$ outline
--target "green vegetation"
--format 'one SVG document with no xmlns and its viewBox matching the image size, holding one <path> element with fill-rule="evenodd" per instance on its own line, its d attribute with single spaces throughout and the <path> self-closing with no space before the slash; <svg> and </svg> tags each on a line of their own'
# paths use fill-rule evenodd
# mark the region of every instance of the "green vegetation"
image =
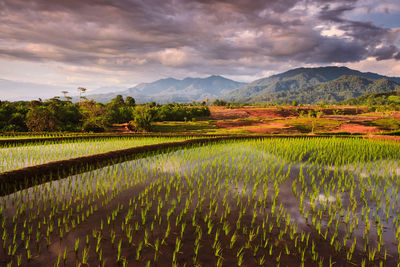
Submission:
<svg viewBox="0 0 400 267">
<path fill-rule="evenodd" d="M 191 135 L 192 134 L 199 135 L 197 134 L 206 135 L 218 135 L 241 134 L 249 134 L 249 132 L 245 130 L 239 129 L 219 128 L 215 123 L 215 121 L 211 120 L 200 120 L 198 121 L 193 121 L 181 122 L 177 121 L 157 122 L 153 123 L 152 132 L 159 133 L 175 133 L 186 134 Z"/>
<path fill-rule="evenodd" d="M 399 261 L 400 221 L 399 190 L 400 144 L 359 139 L 311 138 L 272 139 L 233 141 L 204 145 L 121 163 L 96 170 L 88 168 L 87 172 L 37 186 L 0 198 L 1 243 L 0 258 L 10 264 L 50 266 L 61 264 L 66 266 L 87 264 L 91 266 L 122 265 L 154 266 L 158 264 L 178 266 L 188 265 L 215 266 L 350 266 L 393 266 Z"/>
<path fill-rule="evenodd" d="M 216 125 L 212 124 L 212 121 L 206 120 L 200 120 L 198 121 L 193 121 L 181 122 L 177 121 L 157 122 L 153 123 L 153 127 L 152 130 L 153 132 L 172 133 L 198 133 L 207 134 L 214 133 L 218 131 L 218 127 Z"/>
<path fill-rule="evenodd" d="M 340 67 L 330 66 L 331 67 L 308 68 L 299 68 L 290 70 L 286 72 L 257 80 L 247 85 L 232 91 L 221 97 L 230 102 L 269 103 L 279 104 L 284 103 L 310 104 L 316 104 L 321 102 L 332 103 L 345 100 L 363 95 L 368 93 L 394 91 L 400 89 L 400 78 L 383 76 L 375 73 L 364 73 L 344 67 Z"/>
<path fill-rule="evenodd" d="M 382 128 L 386 130 L 395 131 L 400 130 L 400 119 L 398 119 L 389 117 L 387 118 L 383 118 L 364 123 L 365 124 Z"/>
<path fill-rule="evenodd" d="M 284 120 L 280 121 L 278 120 L 274 122 L 281 122 L 286 124 L 286 125 L 294 127 L 302 133 L 311 133 L 326 132 L 334 129 L 342 124 L 342 122 L 320 118 L 319 118 L 311 116 L 307 117 L 300 117 L 292 119 Z"/>
<path fill-rule="evenodd" d="M 72 133 L 64 133 L 60 132 L 54 133 L 44 133 L 36 134 L 20 132 L 8 132 L 10 133 L 0 135 L 0 139 L 23 139 L 38 138 L 42 138 L 63 137 L 71 137 L 75 136 L 78 137 L 79 135 Z"/>
<path fill-rule="evenodd" d="M 389 109 L 394 110 L 400 110 L 400 91 L 391 91 L 389 92 L 381 92 L 363 95 L 357 98 L 347 100 L 343 102 L 343 104 L 352 105 L 362 105 L 369 106 L 371 110 L 376 110 L 378 111 L 383 109 L 385 110 Z"/>
<path fill-rule="evenodd" d="M 99 138 L 88 140 L 87 139 L 61 142 L 50 142 L 43 140 L 42 143 L 28 144 L 21 146 L 12 145 L 0 148 L 0 172 L 2 172 L 19 168 L 41 164 L 51 161 L 66 159 L 89 155 L 138 146 L 153 144 L 186 140 L 192 138 L 188 136 L 189 137 L 154 137 L 148 138 L 144 137 L 132 138 L 127 137 L 115 138 Z"/>
<path fill-rule="evenodd" d="M 224 100 L 217 99 L 211 104 L 214 106 L 225 106 L 225 107 L 233 109 L 234 108 L 238 108 L 242 107 L 246 105 L 246 103 L 229 102 L 228 102 Z"/>
<path fill-rule="evenodd" d="M 136 109 L 132 123 L 134 130 L 143 130 L 148 131 L 153 130 L 153 122 L 158 121 L 194 121 L 198 118 L 202 118 L 210 116 L 210 111 L 206 106 L 192 107 L 188 107 L 181 104 L 174 104 L 158 105 L 150 103 L 149 105 L 138 107 Z"/>
<path fill-rule="evenodd" d="M 303 104 L 315 104 L 323 102 L 326 103 L 335 103 L 363 95 L 378 92 L 400 90 L 400 85 L 386 79 L 378 80 L 373 80 L 357 76 L 343 76 L 335 80 L 306 87 L 297 89 L 281 91 L 272 93 L 255 98 L 255 101 L 260 101 L 272 103 L 284 103 L 282 102 L 290 103 L 294 101 Z"/>
<path fill-rule="evenodd" d="M 124 101 L 123 96 L 119 95 L 106 104 L 98 103 L 92 100 L 83 100 L 77 103 L 73 103 L 68 100 L 61 100 L 57 97 L 44 101 L 20 101 L 16 102 L 0 101 L 0 131 L 7 132 L 83 132 L 103 132 L 110 129 L 113 124 L 127 123 L 131 122 L 135 131 L 150 130 L 152 121 L 180 121 L 191 120 L 195 118 L 210 116 L 210 112 L 206 106 L 194 106 L 179 104 L 173 104 L 159 105 L 152 103 L 140 105 L 136 105 L 135 100 L 131 97 L 127 97 Z"/>
</svg>

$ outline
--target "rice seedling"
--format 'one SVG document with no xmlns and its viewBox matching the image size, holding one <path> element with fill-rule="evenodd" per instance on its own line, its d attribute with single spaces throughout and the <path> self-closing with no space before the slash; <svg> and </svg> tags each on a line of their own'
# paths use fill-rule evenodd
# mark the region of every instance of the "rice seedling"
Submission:
<svg viewBox="0 0 400 267">
<path fill-rule="evenodd" d="M 62 263 L 66 266 L 81 258 L 81 264 L 98 265 L 112 264 L 125 265 L 130 258 L 139 266 L 160 262 L 175 265 L 204 265 L 213 261 L 213 265 L 247 264 L 264 266 L 279 265 L 327 266 L 338 265 L 393 265 L 399 260 L 400 222 L 398 187 L 400 183 L 400 144 L 357 139 L 321 138 L 275 138 L 267 139 L 225 141 L 213 144 L 206 144 L 160 154 L 152 154 L 139 159 L 95 169 L 90 166 L 76 175 L 43 183 L 38 178 L 37 185 L 0 198 L 0 234 L 3 248 L 0 252 L 0 256 L 7 264 L 53 266 Z M 51 251 L 59 247 L 61 251 L 53 257 Z M 66 247 L 72 247 L 69 254 Z"/>
<path fill-rule="evenodd" d="M 45 140 L 41 143 L 18 145 L 13 145 L 13 144 L 0 148 L 0 172 L 11 170 L 23 167 L 36 165 L 51 161 L 59 160 L 111 151 L 130 147 L 146 145 L 167 142 L 182 141 L 191 137 L 162 137 L 140 138 L 117 137 L 115 138 L 99 138 L 88 140 L 74 140 L 74 142 L 69 141 L 51 142 Z"/>
</svg>

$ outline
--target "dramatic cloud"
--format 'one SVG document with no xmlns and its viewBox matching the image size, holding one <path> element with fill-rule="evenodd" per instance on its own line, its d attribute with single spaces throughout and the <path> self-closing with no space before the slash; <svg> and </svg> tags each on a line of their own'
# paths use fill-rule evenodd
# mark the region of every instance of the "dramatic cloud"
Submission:
<svg viewBox="0 0 400 267">
<path fill-rule="evenodd" d="M 112 75 L 120 83 L 142 82 L 168 76 L 180 77 L 219 74 L 246 80 L 262 76 L 267 72 L 275 72 L 298 66 L 310 66 L 334 64 L 353 64 L 367 60 L 387 61 L 396 64 L 400 58 L 400 23 L 394 26 L 393 21 L 382 22 L 378 19 L 383 14 L 388 18 L 400 15 L 400 5 L 398 1 L 342 0 L 253 0 L 220 1 L 204 0 L 149 0 L 145 1 L 127 0 L 0 0 L 0 62 L 33 62 L 60 66 L 52 69 L 59 74 L 68 68 L 67 76 L 73 76 L 72 69 L 76 68 L 76 77 L 82 77 L 82 71 L 92 72 L 87 76 L 100 82 L 110 81 Z M 95 87 L 98 83 L 79 80 Z"/>
</svg>

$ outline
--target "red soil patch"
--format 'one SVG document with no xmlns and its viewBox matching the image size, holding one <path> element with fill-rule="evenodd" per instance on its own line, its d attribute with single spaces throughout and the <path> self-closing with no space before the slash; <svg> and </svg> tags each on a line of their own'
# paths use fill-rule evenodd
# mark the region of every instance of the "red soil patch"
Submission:
<svg viewBox="0 0 400 267">
<path fill-rule="evenodd" d="M 266 133 L 270 134 L 283 133 L 287 133 L 292 132 L 287 130 L 291 127 L 289 127 L 282 123 L 277 123 L 271 122 L 273 123 L 265 123 L 256 128 L 249 128 L 244 130 L 247 130 L 248 132 L 255 133 Z"/>
<path fill-rule="evenodd" d="M 248 106 L 240 108 L 234 109 L 228 109 L 224 107 L 218 107 L 210 106 L 211 116 L 212 119 L 224 119 L 247 118 L 279 118 L 298 117 L 300 110 L 305 114 L 307 114 L 309 110 L 320 110 L 320 107 L 284 107 L 286 108 L 268 107 L 263 108 L 261 107 L 254 107 Z M 373 120 L 381 117 L 379 116 L 373 116 L 369 117 L 363 116 L 357 116 L 360 112 L 364 112 L 364 109 L 360 108 L 344 107 L 346 108 L 326 108 L 321 110 L 330 118 L 340 120 L 356 120 L 356 121 Z M 333 115 L 335 110 L 341 110 L 339 111 L 346 115 Z"/>
<path fill-rule="evenodd" d="M 217 126 L 221 128 L 236 128 L 246 126 L 254 126 L 261 125 L 264 123 L 257 121 L 252 121 L 240 120 L 236 120 L 234 121 L 218 121 L 214 124 Z"/>
<path fill-rule="evenodd" d="M 227 109 L 224 107 L 209 107 L 210 109 L 212 119 L 226 119 L 249 118 L 283 118 L 292 117 L 297 115 L 297 111 L 290 109 L 282 109 L 282 110 L 274 108 L 249 108 Z"/>
<path fill-rule="evenodd" d="M 292 117 L 297 116 L 297 112 L 294 110 L 290 110 L 286 109 L 282 110 L 274 109 L 249 109 L 247 111 L 250 117 L 267 118 L 275 117 L 282 118 Z"/>
<path fill-rule="evenodd" d="M 297 132 L 283 124 L 273 125 L 273 122 L 238 121 L 231 122 L 233 121 L 226 122 L 222 120 L 229 119 L 252 118 L 258 118 L 262 120 L 283 120 L 298 117 L 300 112 L 307 115 L 310 109 L 315 111 L 322 110 L 325 114 L 321 118 L 342 122 L 343 124 L 331 132 L 343 132 L 365 134 L 372 134 L 383 130 L 378 127 L 362 125 L 363 123 L 383 118 L 385 114 L 379 113 L 367 113 L 359 114 L 362 112 L 366 112 L 365 108 L 353 107 L 321 108 L 317 106 L 313 107 L 287 107 L 283 108 L 275 107 L 265 107 L 245 106 L 245 107 L 234 109 L 228 109 L 225 107 L 209 107 L 211 112 L 211 118 L 219 121 L 215 123 L 219 128 L 239 129 L 255 133 L 279 133 L 292 134 Z M 393 112 L 391 117 L 400 119 L 400 112 Z M 332 114 L 339 110 L 342 114 Z"/>
<path fill-rule="evenodd" d="M 352 122 L 358 122 L 371 121 L 376 120 L 382 118 L 382 116 L 363 116 L 341 115 L 326 115 L 322 117 L 331 120 L 341 121 Z"/>
<path fill-rule="evenodd" d="M 218 119 L 216 120 L 225 119 L 231 119 L 244 118 L 248 118 L 249 116 L 247 112 L 242 109 L 226 109 L 223 107 L 209 107 L 210 109 L 211 115 L 211 119 Z"/>
<path fill-rule="evenodd" d="M 391 117 L 395 118 L 400 119 L 400 112 L 397 112 L 393 113 Z"/>
<path fill-rule="evenodd" d="M 381 130 L 378 127 L 368 126 L 358 124 L 354 123 L 345 123 L 341 125 L 336 129 L 331 132 L 343 132 L 354 133 L 367 134 L 377 132 Z"/>
<path fill-rule="evenodd" d="M 341 112 L 341 114 L 348 115 L 355 115 L 366 112 L 366 108 L 354 107 L 338 107 L 334 108 L 324 108 L 322 109 L 324 113 L 325 114 L 332 115 L 337 111 Z M 320 107 L 315 106 L 313 109 L 319 109 Z M 312 108 L 311 106 L 310 108 Z"/>
<path fill-rule="evenodd" d="M 289 127 L 282 123 L 273 122 L 253 121 L 243 121 L 237 120 L 239 121 L 219 121 L 215 123 L 219 128 L 234 129 L 247 131 L 253 133 L 265 134 L 266 133 L 270 134 L 279 133 L 288 133 L 293 131 L 286 131 L 291 127 Z"/>
</svg>

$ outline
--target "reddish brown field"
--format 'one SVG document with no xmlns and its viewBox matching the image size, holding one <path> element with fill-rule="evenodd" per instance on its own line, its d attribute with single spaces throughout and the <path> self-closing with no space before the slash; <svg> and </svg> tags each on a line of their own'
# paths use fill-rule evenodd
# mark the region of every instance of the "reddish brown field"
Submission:
<svg viewBox="0 0 400 267">
<path fill-rule="evenodd" d="M 274 107 L 268 107 L 264 108 L 258 107 L 246 107 L 235 109 L 228 109 L 224 107 L 217 107 L 211 106 L 210 108 L 211 114 L 211 118 L 216 120 L 227 119 L 250 118 L 262 118 L 266 119 L 271 118 L 284 118 L 293 117 L 297 116 L 297 111 L 290 109 L 286 109 L 280 110 Z"/>
<path fill-rule="evenodd" d="M 231 109 L 224 107 L 218 107 L 210 106 L 212 124 L 221 129 L 230 130 L 239 130 L 243 132 L 263 134 L 294 134 L 305 133 L 306 130 L 301 129 L 301 123 L 304 123 L 304 128 L 311 128 L 308 121 L 303 118 L 308 118 L 310 110 L 320 113 L 314 120 L 318 127 L 317 132 L 357 134 L 366 135 L 379 134 L 391 130 L 386 127 L 374 125 L 374 121 L 386 118 L 400 119 L 400 112 L 385 113 L 381 112 L 368 113 L 366 108 L 354 107 L 334 107 L 322 108 L 318 106 L 296 107 L 292 106 L 278 107 L 272 106 L 268 107 L 252 106 L 248 106 Z M 310 135 L 315 132 L 309 132 Z"/>
<path fill-rule="evenodd" d="M 331 132 L 345 132 L 353 134 L 355 133 L 364 134 L 369 134 L 374 133 L 379 131 L 379 128 L 377 127 L 371 126 L 367 126 L 355 123 L 345 123 L 341 125 L 335 130 Z"/>
</svg>

